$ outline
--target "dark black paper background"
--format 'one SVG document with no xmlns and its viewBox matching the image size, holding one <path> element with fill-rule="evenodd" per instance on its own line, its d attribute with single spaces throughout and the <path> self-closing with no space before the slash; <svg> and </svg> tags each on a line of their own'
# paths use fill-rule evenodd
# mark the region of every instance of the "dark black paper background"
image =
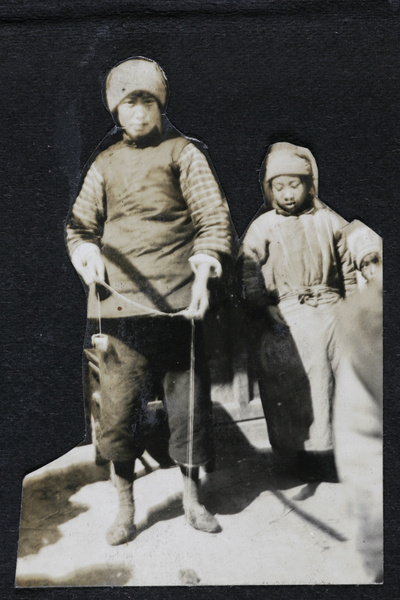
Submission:
<svg viewBox="0 0 400 600">
<path fill-rule="evenodd" d="M 3 545 L 0 553 L 2 598 L 230 598 L 399 598 L 397 567 L 399 469 L 397 438 L 399 410 L 395 379 L 399 350 L 397 330 L 399 286 L 395 280 L 398 244 L 399 84 L 398 1 L 284 1 L 187 2 L 101 1 L 26 1 L 0 3 L 2 89 L 0 154 L 2 174 L 2 290 L 4 390 L 2 395 L 1 516 Z M 158 60 L 167 74 L 171 90 L 168 117 L 183 132 L 206 142 L 240 236 L 262 202 L 258 172 L 269 143 L 285 138 L 311 147 L 320 171 L 320 198 L 346 218 L 359 218 L 385 238 L 385 262 L 386 584 L 378 587 L 336 587 L 150 588 L 117 588 L 13 589 L 18 536 L 21 485 L 24 475 L 63 454 L 83 440 L 84 421 L 81 385 L 81 352 L 85 323 L 85 295 L 65 252 L 63 223 L 78 186 L 80 173 L 95 148 L 113 125 L 101 101 L 101 84 L 108 70 L 117 62 L 132 55 L 143 55 Z"/>
</svg>

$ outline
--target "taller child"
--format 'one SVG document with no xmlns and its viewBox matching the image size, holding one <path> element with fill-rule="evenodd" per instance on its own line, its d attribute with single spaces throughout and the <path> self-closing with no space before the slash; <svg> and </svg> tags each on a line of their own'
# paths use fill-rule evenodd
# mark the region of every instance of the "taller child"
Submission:
<svg viewBox="0 0 400 600">
<path fill-rule="evenodd" d="M 223 257 L 231 255 L 232 237 L 228 207 L 203 153 L 178 131 L 163 131 L 162 116 L 167 103 L 168 87 L 164 73 L 157 63 L 146 58 L 138 57 L 124 61 L 111 70 L 106 80 L 105 95 L 108 109 L 122 132 L 122 139 L 97 156 L 88 171 L 67 225 L 67 243 L 73 265 L 89 288 L 88 303 L 89 331 L 95 331 L 100 302 L 102 333 L 108 336 L 108 347 L 100 353 L 101 410 L 99 447 L 103 456 L 114 463 L 119 500 L 119 510 L 115 521 L 107 533 L 107 542 L 115 546 L 135 537 L 133 485 L 134 462 L 143 452 L 142 436 L 145 392 L 157 381 L 163 381 L 170 431 L 169 455 L 180 466 L 184 480 L 184 505 L 186 520 L 195 528 L 209 532 L 220 531 L 219 522 L 199 502 L 199 467 L 210 461 L 211 411 L 210 386 L 200 322 L 209 306 L 208 280 L 222 275 Z M 191 319 L 196 319 L 193 435 L 188 434 L 190 379 Z M 97 298 L 96 285 L 104 281 L 124 297 L 113 294 L 101 301 Z M 187 308 L 184 315 L 175 317 L 155 315 L 154 309 L 163 313 L 175 313 Z M 137 307 L 128 301 L 145 306 L 148 310 Z M 193 444 L 189 453 L 189 436 Z"/>
</svg>

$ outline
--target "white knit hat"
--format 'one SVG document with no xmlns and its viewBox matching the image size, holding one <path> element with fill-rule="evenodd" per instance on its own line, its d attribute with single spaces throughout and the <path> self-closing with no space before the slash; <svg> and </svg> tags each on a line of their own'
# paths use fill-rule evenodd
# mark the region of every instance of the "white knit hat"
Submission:
<svg viewBox="0 0 400 600">
<path fill-rule="evenodd" d="M 150 59 L 143 57 L 136 57 L 127 60 L 114 67 L 109 73 L 106 80 L 105 89 L 106 100 L 108 108 L 111 113 L 115 110 L 122 100 L 134 91 L 143 91 L 151 93 L 159 102 L 162 110 L 167 105 L 168 91 L 168 84 L 164 72 L 158 64 Z"/>
<path fill-rule="evenodd" d="M 358 270 L 360 270 L 362 261 L 368 254 L 375 253 L 381 258 L 382 256 L 382 238 L 371 229 L 359 221 L 355 220 L 349 226 L 345 228 L 347 235 L 347 240 L 350 252 Z"/>
</svg>

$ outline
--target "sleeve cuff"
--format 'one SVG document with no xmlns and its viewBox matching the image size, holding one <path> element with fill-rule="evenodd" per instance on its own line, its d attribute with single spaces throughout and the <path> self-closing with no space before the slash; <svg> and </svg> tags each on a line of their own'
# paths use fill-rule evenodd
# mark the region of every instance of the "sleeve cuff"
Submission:
<svg viewBox="0 0 400 600">
<path fill-rule="evenodd" d="M 198 253 L 189 258 L 189 260 L 192 269 L 195 274 L 200 264 L 208 264 L 210 267 L 210 276 L 213 278 L 217 278 L 221 277 L 222 273 L 222 267 L 220 262 L 214 257 L 207 254 L 202 253 Z"/>
</svg>

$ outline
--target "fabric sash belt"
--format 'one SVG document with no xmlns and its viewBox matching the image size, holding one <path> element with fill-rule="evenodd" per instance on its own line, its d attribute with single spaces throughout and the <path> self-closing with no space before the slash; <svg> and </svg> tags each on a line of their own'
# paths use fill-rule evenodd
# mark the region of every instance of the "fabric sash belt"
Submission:
<svg viewBox="0 0 400 600">
<path fill-rule="evenodd" d="M 337 289 L 322 285 L 315 285 L 317 286 L 301 287 L 297 288 L 280 296 L 279 301 L 296 300 L 301 304 L 306 304 L 312 307 L 316 307 L 320 304 L 332 303 L 337 301 L 340 294 L 339 290 Z"/>
</svg>

